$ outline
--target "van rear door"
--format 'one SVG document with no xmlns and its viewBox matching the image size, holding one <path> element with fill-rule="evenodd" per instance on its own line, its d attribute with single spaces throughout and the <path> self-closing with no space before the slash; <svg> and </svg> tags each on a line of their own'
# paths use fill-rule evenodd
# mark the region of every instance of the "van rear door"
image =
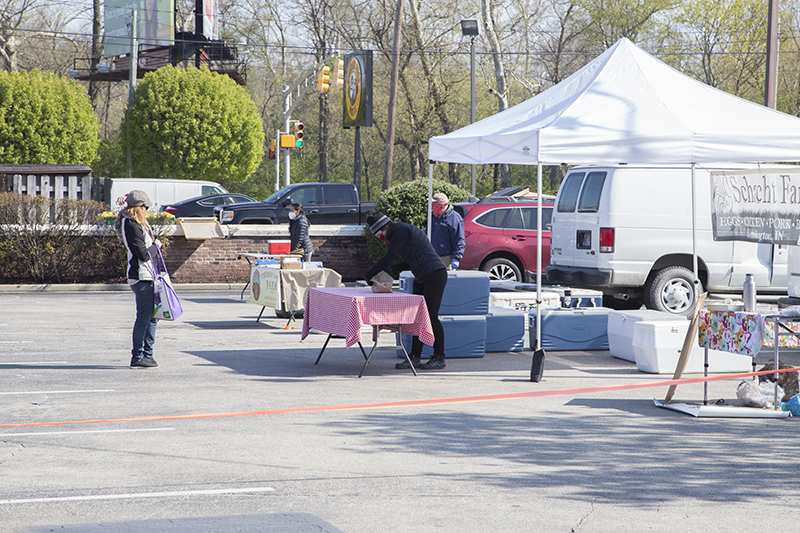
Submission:
<svg viewBox="0 0 800 533">
<path fill-rule="evenodd" d="M 558 193 L 557 204 L 552 217 L 551 242 L 551 264 L 560 265 L 573 265 L 576 251 L 575 238 L 575 212 L 580 191 L 586 171 L 577 171 L 568 173 L 561 185 Z"/>
<path fill-rule="evenodd" d="M 598 214 L 602 192 L 607 174 L 605 170 L 581 171 L 568 174 L 562 187 L 564 194 L 560 191 L 554 216 L 552 234 L 552 263 L 568 266 L 596 268 L 598 262 L 599 244 L 599 221 Z"/>
</svg>

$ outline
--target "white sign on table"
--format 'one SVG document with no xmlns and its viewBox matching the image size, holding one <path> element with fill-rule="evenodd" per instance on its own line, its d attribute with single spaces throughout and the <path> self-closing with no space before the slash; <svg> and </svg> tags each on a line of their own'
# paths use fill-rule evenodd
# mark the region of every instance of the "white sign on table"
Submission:
<svg viewBox="0 0 800 533">
<path fill-rule="evenodd" d="M 281 298 L 280 297 L 280 270 L 276 268 L 271 268 L 254 266 L 251 271 L 250 296 L 250 302 L 264 306 L 280 309 Z"/>
</svg>

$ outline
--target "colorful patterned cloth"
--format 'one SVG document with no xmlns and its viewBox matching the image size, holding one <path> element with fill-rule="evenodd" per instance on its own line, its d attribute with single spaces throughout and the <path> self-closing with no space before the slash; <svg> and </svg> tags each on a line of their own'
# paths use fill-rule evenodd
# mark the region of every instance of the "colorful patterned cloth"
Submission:
<svg viewBox="0 0 800 533">
<path fill-rule="evenodd" d="M 699 315 L 698 339 L 700 346 L 743 355 L 755 356 L 763 346 L 774 347 L 774 322 L 766 319 L 764 314 L 732 311 L 712 311 L 702 310 Z M 792 331 L 800 333 L 800 323 L 794 322 L 784 322 L 780 328 L 779 347 L 795 347 L 800 346 L 800 337 L 793 335 L 785 335 L 786 331 L 782 326 L 786 326 Z"/>
<path fill-rule="evenodd" d="M 699 315 L 698 338 L 700 346 L 743 355 L 755 356 L 761 348 L 764 338 L 764 319 L 762 314 L 730 311 L 712 311 L 702 310 Z"/>
</svg>

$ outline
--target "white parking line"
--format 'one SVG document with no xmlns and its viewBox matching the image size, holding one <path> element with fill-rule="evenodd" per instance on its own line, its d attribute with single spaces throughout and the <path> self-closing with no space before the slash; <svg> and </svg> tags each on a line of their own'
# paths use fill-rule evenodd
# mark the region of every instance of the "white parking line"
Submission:
<svg viewBox="0 0 800 533">
<path fill-rule="evenodd" d="M 104 390 L 63 390 L 41 391 L 22 391 L 4 392 L 0 392 L 0 395 L 13 395 L 36 394 L 61 394 L 84 393 L 91 393 L 110 392 L 114 392 L 114 389 L 106 389 Z"/>
<path fill-rule="evenodd" d="M 0 362 L 0 366 L 29 365 L 36 365 L 59 364 L 68 364 L 68 361 L 37 361 L 33 362 Z"/>
<path fill-rule="evenodd" d="M 0 344 L 18 344 L 29 343 L 33 343 L 33 341 L 25 340 L 12 340 L 8 341 L 0 341 Z"/>
<path fill-rule="evenodd" d="M 0 438 L 14 436 L 40 436 L 78 434 L 105 433 L 139 432 L 148 431 L 168 431 L 175 430 L 175 428 L 141 428 L 139 429 L 124 429 L 102 430 L 63 431 L 45 432 L 8 433 L 0 434 Z"/>
<path fill-rule="evenodd" d="M 66 497 L 38 498 L 11 500 L 0 500 L 0 505 L 13 504 L 38 503 L 46 503 L 74 501 L 111 500 L 146 498 L 177 497 L 203 495 L 210 495 L 231 494 L 254 493 L 272 492 L 276 489 L 268 487 L 253 487 L 255 488 L 233 489 L 224 489 L 202 490 L 146 493 L 117 494 L 107 495 L 93 495 Z"/>
</svg>

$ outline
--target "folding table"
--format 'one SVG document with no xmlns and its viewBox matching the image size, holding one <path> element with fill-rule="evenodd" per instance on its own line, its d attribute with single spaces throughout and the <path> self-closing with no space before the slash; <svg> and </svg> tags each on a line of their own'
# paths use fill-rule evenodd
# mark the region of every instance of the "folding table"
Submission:
<svg viewBox="0 0 800 533">
<path fill-rule="evenodd" d="M 331 337 L 344 337 L 348 348 L 362 340 L 361 326 L 372 325 L 374 345 L 368 355 L 358 377 L 362 376 L 376 349 L 402 349 L 404 356 L 411 366 L 412 371 L 416 376 L 416 371 L 407 352 L 403 346 L 377 347 L 381 329 L 399 330 L 419 337 L 424 344 L 433 345 L 434 337 L 425 301 L 423 296 L 397 292 L 387 293 L 374 293 L 370 287 L 345 288 L 310 288 L 307 293 L 303 320 L 302 339 L 307 337 L 311 329 L 330 334 L 315 363 L 317 365 Z"/>
</svg>

